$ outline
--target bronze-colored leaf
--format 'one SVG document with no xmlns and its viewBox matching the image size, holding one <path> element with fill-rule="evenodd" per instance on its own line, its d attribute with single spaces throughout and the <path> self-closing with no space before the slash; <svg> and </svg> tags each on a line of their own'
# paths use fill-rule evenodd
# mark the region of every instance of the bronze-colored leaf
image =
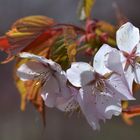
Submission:
<svg viewBox="0 0 140 140">
<path fill-rule="evenodd" d="M 32 45 L 32 41 L 33 42 L 36 40 L 41 40 L 41 39 L 42 35 L 44 40 L 46 34 L 46 41 L 48 37 L 48 31 L 49 27 L 55 24 L 54 20 L 50 18 L 43 16 L 30 16 L 28 17 L 22 18 L 16 21 L 11 28 L 11 30 L 6 33 L 6 35 L 0 38 L 0 49 L 8 54 L 8 59 L 12 59 L 10 58 L 15 55 L 27 47 Z M 43 43 L 41 41 L 39 42 Z M 6 61 L 7 63 L 7 60 Z"/>
<path fill-rule="evenodd" d="M 50 18 L 43 16 L 28 16 L 30 17 L 25 17 L 20 19 L 15 22 L 11 28 L 11 30 L 10 31 L 6 33 L 6 35 L 11 46 L 12 47 L 21 45 L 20 46 L 20 48 L 22 44 L 19 43 L 25 43 L 25 46 L 30 43 L 31 43 L 32 39 L 33 40 L 39 35 L 43 32 L 49 28 L 47 27 L 49 27 L 55 24 L 54 20 Z"/>
<path fill-rule="evenodd" d="M 22 18 L 16 21 L 12 26 L 13 30 L 15 28 L 20 32 L 39 32 L 43 30 L 52 25 L 54 25 L 55 21 L 52 19 L 48 17 L 44 16 L 38 16 L 40 15 L 36 16 L 38 15 L 34 16 L 30 16 Z"/>
<path fill-rule="evenodd" d="M 140 105 L 136 105 L 127 107 L 125 105 L 125 108 L 123 108 L 122 115 L 123 119 L 128 125 L 132 125 L 133 123 L 133 122 L 132 118 L 138 116 L 140 116 Z"/>
<path fill-rule="evenodd" d="M 97 30 L 99 30 L 104 33 L 106 33 L 111 37 L 115 38 L 117 28 L 113 25 L 107 22 L 103 21 L 98 21 L 96 27 L 97 25 Z"/>
<path fill-rule="evenodd" d="M 139 91 L 140 89 L 140 84 L 138 84 L 134 82 L 133 85 L 133 93 L 135 93 Z"/>
</svg>

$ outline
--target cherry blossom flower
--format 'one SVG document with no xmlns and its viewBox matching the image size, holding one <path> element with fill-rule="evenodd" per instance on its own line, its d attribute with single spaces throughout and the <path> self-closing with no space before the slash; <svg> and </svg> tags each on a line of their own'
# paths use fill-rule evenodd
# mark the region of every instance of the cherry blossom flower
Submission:
<svg viewBox="0 0 140 140">
<path fill-rule="evenodd" d="M 98 66 L 101 66 L 99 65 L 94 65 L 93 63 L 93 67 L 91 66 L 87 63 L 82 62 L 78 62 L 72 63 L 71 68 L 68 69 L 66 73 L 67 73 L 67 77 L 71 84 L 77 88 L 79 88 L 79 92 L 76 96 L 77 102 L 79 103 L 80 107 L 88 122 L 91 126 L 94 129 L 98 129 L 100 128 L 99 121 L 101 120 L 105 121 L 107 119 L 111 119 L 113 115 L 118 116 L 121 112 L 122 111 L 121 102 L 123 100 L 134 100 L 134 98 L 130 90 L 127 82 L 123 74 L 119 74 L 123 72 L 123 69 L 120 60 L 120 56 L 118 52 L 114 51 L 113 51 L 108 55 L 108 59 L 107 64 L 108 66 L 113 72 L 107 75 L 102 75 L 102 73 L 95 72 L 98 71 Z M 118 65 L 114 67 L 114 60 L 116 65 L 116 62 Z M 108 72 L 108 70 L 105 72 L 104 70 L 104 74 Z"/>
<path fill-rule="evenodd" d="M 69 111 L 77 107 L 77 105 L 73 99 L 74 96 L 71 94 L 74 94 L 73 89 L 67 86 L 67 79 L 65 75 L 65 72 L 62 70 L 60 65 L 53 61 L 49 59 L 47 59 L 43 57 L 28 53 L 21 53 L 20 56 L 21 58 L 25 58 L 32 59 L 32 61 L 28 61 L 27 63 L 23 64 L 18 68 L 17 73 L 21 80 L 25 81 L 30 80 L 35 80 L 40 81 L 42 82 L 41 93 L 40 93 L 45 102 L 45 104 L 49 107 L 56 107 L 62 111 Z"/>
<path fill-rule="evenodd" d="M 121 62 L 122 62 L 125 74 L 126 77 L 128 81 L 131 88 L 132 88 L 133 79 L 135 82 L 140 84 L 140 66 L 139 62 L 140 54 L 140 46 L 139 39 L 140 41 L 139 29 L 134 26 L 129 22 L 127 22 L 127 23 L 121 26 L 118 30 L 116 34 L 117 46 L 118 46 L 121 57 Z M 107 54 L 113 50 L 115 49 L 106 44 L 104 44 L 98 52 L 98 53 L 95 57 L 94 62 L 95 60 L 95 65 L 100 65 L 100 69 L 98 69 L 100 72 L 105 73 L 103 72 L 107 70 L 107 68 L 105 68 L 105 62 L 107 58 Z M 108 70 L 109 72 L 109 69 Z"/>
<path fill-rule="evenodd" d="M 136 83 L 140 83 L 140 65 L 137 60 L 140 56 L 140 48 L 139 39 L 140 41 L 139 29 L 134 26 L 130 23 L 129 22 L 120 27 L 120 29 L 118 30 L 116 35 L 118 36 L 116 37 L 118 48 L 120 49 L 121 53 L 121 61 L 122 61 L 124 65 L 124 69 L 126 72 L 131 70 L 132 74 L 131 76 L 133 77 Z"/>
</svg>

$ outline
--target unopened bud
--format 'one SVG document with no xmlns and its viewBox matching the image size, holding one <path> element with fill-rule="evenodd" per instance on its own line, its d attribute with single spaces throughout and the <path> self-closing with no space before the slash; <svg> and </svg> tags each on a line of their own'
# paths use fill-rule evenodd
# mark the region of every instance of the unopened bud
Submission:
<svg viewBox="0 0 140 140">
<path fill-rule="evenodd" d="M 85 54 L 88 56 L 92 56 L 94 52 L 93 48 L 88 48 L 85 50 Z"/>
<path fill-rule="evenodd" d="M 109 37 L 107 33 L 104 33 L 99 36 L 101 41 L 101 42 L 106 43 L 107 43 Z"/>
<path fill-rule="evenodd" d="M 96 34 L 94 33 L 90 33 L 86 35 L 86 41 L 89 42 L 94 39 L 96 38 Z"/>
</svg>

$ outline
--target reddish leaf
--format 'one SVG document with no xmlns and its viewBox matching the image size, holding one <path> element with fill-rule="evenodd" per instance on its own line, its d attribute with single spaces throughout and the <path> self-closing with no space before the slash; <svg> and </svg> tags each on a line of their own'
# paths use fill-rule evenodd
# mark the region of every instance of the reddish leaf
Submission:
<svg viewBox="0 0 140 140">
<path fill-rule="evenodd" d="M 8 32 L 6 34 L 4 37 L 1 37 L 0 42 L 0 50 L 4 51 L 8 54 L 8 58 L 10 58 L 14 55 L 18 53 L 25 48 L 31 44 L 34 40 L 38 39 L 39 36 L 48 30 L 49 27 L 55 24 L 55 21 L 54 23 L 53 19 L 43 16 L 29 16 L 16 21 L 11 28 L 12 29 Z M 47 39 L 48 35 L 46 38 Z"/>
<path fill-rule="evenodd" d="M 61 31 L 58 31 L 54 29 L 55 30 L 49 30 L 45 32 L 44 32 L 33 41 L 25 48 L 21 51 L 26 52 L 30 52 L 36 54 L 40 55 L 39 54 L 40 52 L 44 50 L 49 46 L 49 47 L 52 46 L 52 45 L 61 33 Z"/>
<path fill-rule="evenodd" d="M 122 115 L 124 120 L 128 125 L 132 125 L 133 123 L 133 121 L 131 120 L 133 117 L 140 116 L 140 105 L 134 105 L 136 106 L 131 106 L 123 109 L 123 111 Z"/>
<path fill-rule="evenodd" d="M 7 38 L 4 36 L 2 37 L 0 37 L 0 50 L 2 51 L 6 51 L 9 49 L 10 45 Z M 7 52 L 7 53 L 8 53 L 9 52 Z"/>
</svg>

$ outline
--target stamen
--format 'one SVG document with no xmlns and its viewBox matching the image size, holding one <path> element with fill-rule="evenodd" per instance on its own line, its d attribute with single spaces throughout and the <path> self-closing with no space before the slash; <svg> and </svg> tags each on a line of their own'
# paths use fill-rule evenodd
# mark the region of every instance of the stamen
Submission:
<svg viewBox="0 0 140 140">
<path fill-rule="evenodd" d="M 43 81 L 48 81 L 50 79 L 51 75 L 51 73 L 49 69 L 48 70 L 40 73 L 37 73 L 39 74 L 35 76 L 34 79 L 38 79 L 37 80 L 42 82 L 43 83 L 45 82 Z"/>
<path fill-rule="evenodd" d="M 125 58 L 126 56 L 127 61 L 126 62 L 125 69 L 123 70 L 127 70 L 130 64 L 133 68 L 134 68 L 136 61 L 136 53 L 137 47 L 135 47 L 130 54 L 126 52 L 122 51 L 122 52 L 124 56 Z"/>
<path fill-rule="evenodd" d="M 72 101 L 68 103 L 68 104 L 65 108 L 65 112 L 73 112 L 77 110 L 79 106 L 78 102 L 72 100 Z"/>
<path fill-rule="evenodd" d="M 104 103 L 109 101 L 109 97 L 106 95 L 110 93 L 113 95 L 114 94 L 106 85 L 104 79 L 99 79 L 99 80 L 95 82 L 95 83 L 92 87 L 92 94 L 95 98 L 95 100 L 94 105 L 95 103 L 95 106 L 100 99 L 101 104 L 105 104 Z"/>
<path fill-rule="evenodd" d="M 95 83 L 95 85 L 96 89 L 101 92 L 103 92 L 105 87 L 105 84 L 103 80 L 101 79 L 99 80 Z"/>
</svg>

